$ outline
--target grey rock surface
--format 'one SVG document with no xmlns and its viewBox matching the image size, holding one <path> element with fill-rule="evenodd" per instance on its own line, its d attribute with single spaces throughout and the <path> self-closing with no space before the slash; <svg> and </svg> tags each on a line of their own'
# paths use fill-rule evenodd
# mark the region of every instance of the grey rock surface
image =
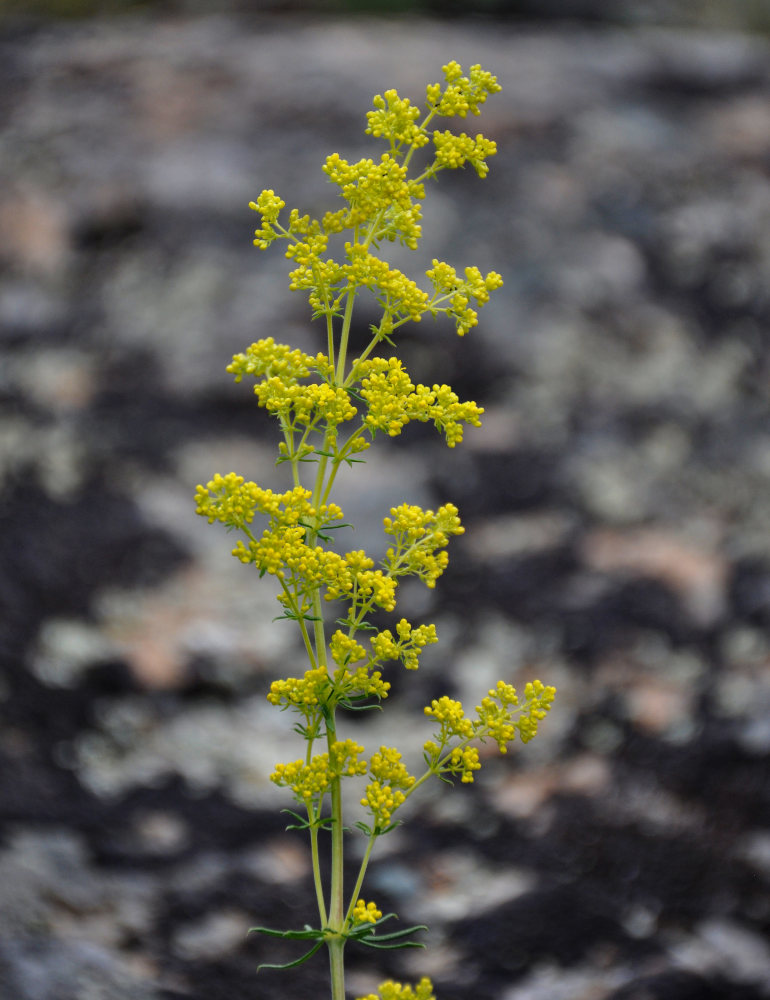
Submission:
<svg viewBox="0 0 770 1000">
<path fill-rule="evenodd" d="M 380 963 L 350 951 L 350 995 L 363 996 L 383 977 L 433 975 L 441 1000 L 616 1000 L 769 997 L 770 675 L 770 239 L 770 45 L 756 36 L 672 30 L 543 30 L 477 22 L 208 17 L 114 19 L 0 30 L 0 474 L 3 529 L 0 541 L 0 1000 L 203 1000 L 316 996 L 324 968 L 303 966 L 291 982 L 255 966 L 278 957 L 245 931 L 251 925 L 299 926 L 313 920 L 303 840 L 283 833 L 285 797 L 268 781 L 274 762 L 300 756 L 290 720 L 264 701 L 271 679 L 304 669 L 301 648 L 275 609 L 274 593 L 229 556 L 229 539 L 193 516 L 194 485 L 230 469 L 277 488 L 273 427 L 223 369 L 231 355 L 262 335 L 317 349 L 305 300 L 288 292 L 282 255 L 253 250 L 248 202 L 267 187 L 311 214 L 333 207 L 320 163 L 334 149 L 351 160 L 377 151 L 362 129 L 372 95 L 393 85 L 417 101 L 450 57 L 495 71 L 505 90 L 486 106 L 478 127 L 499 143 L 489 178 L 445 175 L 426 201 L 424 244 L 398 263 L 418 275 L 434 257 L 501 271 L 506 283 L 466 339 L 424 322 L 403 337 L 403 355 L 417 380 L 448 382 L 486 407 L 484 427 L 453 452 L 423 433 L 372 449 L 366 470 L 341 482 L 341 504 L 356 525 L 356 544 L 377 551 L 381 517 L 394 502 L 457 502 L 467 527 L 435 592 L 404 588 L 403 614 L 436 622 L 441 640 L 408 683 L 394 674 L 394 698 L 382 718 L 350 730 L 369 746 L 387 739 L 419 758 L 421 706 L 444 692 L 475 703 L 500 676 L 519 685 L 534 675 L 558 686 L 559 699 L 539 738 L 507 761 L 490 756 L 475 786 L 430 790 L 371 871 L 372 895 L 431 929 L 429 951 Z"/>
</svg>

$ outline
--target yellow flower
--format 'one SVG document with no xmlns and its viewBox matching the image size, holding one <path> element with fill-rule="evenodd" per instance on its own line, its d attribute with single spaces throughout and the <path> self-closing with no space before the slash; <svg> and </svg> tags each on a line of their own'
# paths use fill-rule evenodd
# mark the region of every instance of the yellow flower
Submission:
<svg viewBox="0 0 770 1000">
<path fill-rule="evenodd" d="M 405 145 L 418 148 L 426 144 L 429 139 L 415 122 L 420 116 L 420 108 L 412 105 L 408 98 L 401 99 L 395 89 L 389 89 L 383 95 L 376 95 L 373 100 L 375 110 L 367 113 L 368 126 L 366 130 L 367 134 L 388 139 L 392 149 Z"/>
<path fill-rule="evenodd" d="M 479 134 L 474 139 L 464 133 L 457 135 L 448 130 L 443 132 L 436 130 L 433 134 L 433 141 L 436 153 L 436 162 L 439 167 L 455 169 L 464 166 L 465 162 L 470 162 L 480 177 L 485 177 L 489 169 L 485 159 L 497 153 L 496 143 Z"/>
<path fill-rule="evenodd" d="M 435 587 L 435 583 L 448 564 L 448 554 L 442 550 L 448 543 L 450 535 L 463 533 L 464 529 L 461 524 L 456 507 L 452 504 L 443 505 L 435 513 L 431 510 L 425 511 L 415 505 L 403 504 L 396 508 L 391 508 L 390 516 L 383 519 L 385 533 L 394 537 L 395 545 L 387 550 L 385 562 L 391 575 L 398 576 L 407 574 L 419 576 L 429 588 Z"/>
<path fill-rule="evenodd" d="M 450 757 L 445 766 L 445 770 L 451 773 L 460 774 L 462 783 L 472 783 L 474 780 L 473 775 L 473 771 L 480 769 L 481 765 L 479 759 L 478 750 L 474 747 L 469 747 L 461 748 L 457 747 L 452 750 Z"/>
<path fill-rule="evenodd" d="M 433 700 L 430 706 L 426 706 L 424 710 L 425 715 L 433 717 L 440 723 L 442 732 L 442 743 L 452 736 L 462 739 L 470 739 L 474 734 L 474 728 L 472 722 L 466 716 L 461 702 L 444 696 Z"/>
<path fill-rule="evenodd" d="M 270 778 L 276 785 L 290 787 L 298 801 L 305 803 L 318 802 L 328 790 L 333 780 L 337 778 L 366 774 L 367 768 L 366 762 L 358 760 L 358 756 L 365 748 L 351 740 L 335 742 L 331 746 L 329 752 L 316 755 L 307 762 L 299 760 L 286 764 L 277 764 Z"/>
<path fill-rule="evenodd" d="M 414 988 L 408 984 L 402 984 L 392 980 L 388 980 L 380 984 L 377 993 L 358 998 L 356 1000 L 435 1000 L 432 983 L 427 977 L 423 977 Z"/>
<path fill-rule="evenodd" d="M 524 701 L 522 705 L 514 687 L 500 680 L 476 708 L 478 719 L 476 727 L 482 739 L 488 736 L 497 741 L 501 753 L 507 752 L 507 744 L 514 739 L 517 731 L 522 742 L 529 742 L 536 734 L 539 721 L 545 718 L 555 697 L 556 689 L 551 686 L 546 686 L 539 680 L 527 683 L 524 692 Z"/>
<path fill-rule="evenodd" d="M 249 207 L 262 215 L 262 225 L 255 233 L 254 245 L 262 249 L 266 248 L 278 237 L 272 225 L 276 223 L 281 210 L 286 204 L 275 193 L 272 189 L 262 191 L 256 202 L 250 202 Z"/>
<path fill-rule="evenodd" d="M 415 778 L 410 774 L 401 760 L 401 753 L 395 748 L 381 746 L 378 752 L 372 755 L 369 765 L 369 772 L 372 777 L 385 784 L 398 788 L 408 789 L 414 784 Z"/>
<path fill-rule="evenodd" d="M 364 658 L 366 654 L 364 648 L 354 640 L 338 629 L 331 638 L 330 645 L 330 652 L 335 662 L 341 666 L 346 666 L 350 663 L 355 663 Z"/>
<path fill-rule="evenodd" d="M 382 913 L 373 901 L 366 903 L 364 899 L 358 899 L 352 911 L 352 921 L 354 926 L 366 923 L 373 923 L 382 918 Z"/>
<path fill-rule="evenodd" d="M 378 781 L 373 781 L 366 787 L 365 795 L 361 800 L 361 805 L 369 809 L 373 817 L 375 829 L 382 830 L 390 824 L 392 815 L 405 801 L 405 796 L 402 791 L 393 788 Z"/>
<path fill-rule="evenodd" d="M 378 661 L 383 661 L 400 659 L 406 669 L 414 670 L 418 668 L 420 655 L 424 646 L 438 642 L 435 625 L 422 625 L 415 628 L 403 617 L 396 627 L 398 640 L 396 640 L 389 629 L 383 630 L 370 638 L 374 659 Z"/>
</svg>

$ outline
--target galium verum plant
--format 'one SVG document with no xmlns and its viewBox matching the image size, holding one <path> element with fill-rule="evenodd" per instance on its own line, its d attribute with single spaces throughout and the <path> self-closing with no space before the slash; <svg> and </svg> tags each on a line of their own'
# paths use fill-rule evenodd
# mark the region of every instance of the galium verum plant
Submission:
<svg viewBox="0 0 770 1000">
<path fill-rule="evenodd" d="M 413 250 L 418 246 L 424 185 L 442 171 L 471 164 L 482 179 L 497 146 L 484 136 L 428 128 L 436 120 L 477 115 L 482 104 L 500 88 L 495 77 L 476 64 L 467 74 L 454 60 L 443 67 L 444 82 L 428 85 L 424 110 L 392 90 L 375 97 L 366 132 L 387 144 L 380 158 L 350 163 L 333 152 L 322 168 L 339 191 L 344 205 L 317 221 L 293 208 L 285 218 L 283 200 L 267 189 L 250 205 L 262 218 L 253 243 L 262 250 L 281 240 L 291 263 L 290 288 L 307 292 L 313 316 L 326 326 L 326 351 L 311 355 L 268 337 L 251 345 L 227 367 L 237 381 L 254 377 L 257 402 L 277 419 L 281 435 L 277 462 L 289 465 L 293 487 L 280 493 L 230 472 L 196 488 L 197 513 L 240 534 L 232 554 L 278 582 L 282 617 L 297 624 L 309 662 L 305 672 L 272 682 L 268 701 L 295 714 L 305 750 L 297 760 L 276 764 L 270 780 L 290 791 L 296 804 L 291 828 L 308 831 L 319 925 L 286 931 L 253 928 L 263 934 L 303 942 L 307 950 L 283 969 L 301 964 L 326 945 L 330 960 L 332 1000 L 345 1000 L 344 951 L 348 941 L 378 949 L 419 946 L 412 936 L 423 926 L 391 930 L 393 917 L 360 895 L 375 842 L 398 826 L 398 811 L 430 777 L 471 783 L 480 764 L 477 742 L 492 741 L 504 753 L 517 736 L 525 743 L 535 735 L 556 691 L 534 679 L 521 694 L 501 679 L 469 716 L 459 701 L 441 696 L 424 709 L 434 731 L 424 743 L 422 773 L 410 774 L 397 747 L 381 746 L 367 756 L 363 746 L 339 731 L 346 714 L 378 706 L 391 689 L 381 669 L 392 660 L 416 671 L 424 647 L 437 641 L 435 626 L 401 619 L 391 628 L 379 630 L 368 621 L 374 612 L 394 612 L 399 582 L 414 575 L 432 589 L 446 567 L 449 537 L 463 533 L 457 507 L 447 502 L 433 512 L 406 502 L 391 509 L 383 522 L 388 548 L 379 566 L 360 548 L 340 553 L 335 542 L 348 526 L 332 492 L 340 467 L 357 464 L 379 432 L 396 437 L 410 421 L 432 422 L 451 448 L 462 441 L 464 425 L 479 426 L 483 410 L 472 401 L 461 401 L 449 386 L 415 384 L 399 358 L 375 353 L 383 344 L 394 348 L 397 331 L 406 323 L 446 314 L 462 336 L 477 324 L 477 311 L 502 284 L 501 275 L 469 266 L 461 273 L 435 258 L 427 272 L 428 292 L 379 254 L 382 243 L 397 241 Z M 341 782 L 361 780 L 360 816 L 354 824 L 366 840 L 352 892 L 343 885 L 344 827 Z M 380 316 L 362 353 L 349 359 L 349 341 L 355 300 L 365 291 L 375 298 Z M 432 983 L 425 977 L 414 987 L 388 981 L 366 1000 L 433 1000 Z M 415 153 L 430 146 L 427 165 L 413 170 Z M 331 625 L 323 613 L 324 602 L 333 602 L 337 616 Z M 330 839 L 328 864 L 321 865 L 325 837 Z M 341 243 L 335 258 L 329 245 Z"/>
</svg>

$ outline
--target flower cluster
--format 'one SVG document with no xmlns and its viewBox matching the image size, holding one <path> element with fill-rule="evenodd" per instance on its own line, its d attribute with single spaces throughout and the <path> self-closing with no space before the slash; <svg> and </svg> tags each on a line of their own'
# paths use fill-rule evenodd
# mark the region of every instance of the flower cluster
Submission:
<svg viewBox="0 0 770 1000">
<path fill-rule="evenodd" d="M 235 382 L 239 384 L 245 374 L 256 377 L 267 376 L 277 376 L 290 385 L 298 380 L 307 377 L 314 366 L 325 360 L 322 354 L 315 359 L 301 350 L 276 342 L 272 336 L 253 343 L 242 353 L 236 354 L 226 370 L 235 376 Z"/>
<path fill-rule="evenodd" d="M 425 715 L 433 718 L 440 726 L 433 739 L 426 742 L 423 747 L 426 764 L 435 773 L 460 775 L 463 783 L 473 782 L 473 772 L 481 767 L 477 749 L 468 745 L 473 740 L 495 740 L 501 753 L 505 753 L 517 734 L 524 744 L 536 735 L 539 721 L 545 718 L 555 697 L 555 689 L 537 680 L 526 683 L 523 698 L 519 697 L 514 687 L 500 680 L 476 708 L 476 720 L 468 719 L 461 703 L 445 696 L 434 700 L 424 710 Z"/>
<path fill-rule="evenodd" d="M 363 550 L 352 550 L 343 556 L 319 544 L 309 545 L 308 538 L 343 520 L 343 511 L 334 503 L 312 506 L 310 491 L 297 487 L 280 495 L 233 474 L 215 476 L 206 486 L 197 487 L 197 513 L 247 532 L 247 541 L 239 540 L 232 552 L 241 562 L 254 564 L 261 572 L 274 575 L 285 584 L 282 599 L 297 614 L 306 610 L 304 599 L 311 588 L 325 588 L 327 599 L 348 598 L 356 615 L 375 606 L 391 612 L 395 606 L 397 578 L 406 575 L 416 575 L 432 588 L 449 561 L 445 548 L 451 535 L 464 532 L 455 505 L 447 504 L 434 511 L 407 504 L 392 509 L 383 522 L 385 531 L 396 543 L 388 549 L 381 569 L 374 569 L 374 563 Z M 407 658 L 415 666 L 414 656 L 426 643 L 435 641 L 430 630 L 416 631 L 414 635 L 400 635 L 401 645 L 396 651 L 385 645 L 387 637 L 380 638 L 380 658 Z M 256 513 L 266 514 L 270 521 L 258 539 L 249 528 Z M 337 638 L 332 654 L 336 663 L 343 654 L 350 659 L 356 644 L 342 654 L 343 639 Z"/>
<path fill-rule="evenodd" d="M 255 202 L 250 202 L 249 207 L 253 210 L 258 211 L 262 217 L 262 226 L 255 233 L 254 245 L 265 250 L 278 236 L 275 230 L 274 226 L 278 219 L 280 212 L 285 206 L 285 202 L 277 196 L 272 189 L 262 191 Z"/>
<path fill-rule="evenodd" d="M 470 67 L 468 78 L 462 75 L 462 67 L 456 61 L 452 60 L 442 68 L 447 85 L 443 92 L 440 84 L 429 85 L 426 90 L 428 104 L 439 114 L 446 117 L 465 117 L 470 112 L 475 115 L 480 114 L 480 105 L 485 103 L 488 95 L 498 92 L 502 89 L 494 76 L 477 64 Z"/>
<path fill-rule="evenodd" d="M 369 923 L 375 923 L 382 918 L 382 913 L 378 908 L 374 902 L 367 902 L 363 899 L 358 899 L 351 914 L 353 926 Z"/>
<path fill-rule="evenodd" d="M 351 163 L 336 152 L 327 157 L 322 171 L 337 188 L 347 207 L 326 213 L 320 221 L 291 209 L 287 226 L 278 221 L 285 202 L 271 189 L 265 191 L 249 206 L 261 215 L 261 225 L 255 232 L 254 244 L 263 250 L 280 237 L 289 241 L 285 256 L 296 264 L 290 275 L 290 287 L 307 291 L 315 315 L 338 316 L 348 296 L 363 287 L 372 291 L 384 312 L 377 336 L 409 320 L 418 322 L 423 314 L 447 313 L 455 319 L 459 333 L 465 333 L 476 323 L 476 312 L 460 306 L 457 297 L 449 308 L 429 296 L 410 279 L 371 252 L 382 240 L 397 241 L 414 250 L 421 236 L 421 203 L 425 196 L 424 181 L 445 169 L 459 169 L 470 163 L 482 179 L 488 172 L 487 159 L 496 153 L 496 144 L 482 135 L 455 134 L 449 129 L 429 131 L 428 127 L 433 117 L 453 118 L 476 114 L 489 95 L 501 90 L 494 76 L 476 64 L 465 77 L 460 66 L 454 60 L 443 67 L 445 84 L 434 83 L 427 88 L 427 113 L 420 122 L 420 109 L 391 89 L 374 98 L 374 110 L 367 113 L 367 134 L 387 140 L 390 149 L 378 159 L 366 158 Z M 434 158 L 418 177 L 409 177 L 409 163 L 414 150 L 433 144 Z M 328 255 L 329 238 L 347 230 L 352 232 L 354 238 L 343 245 L 347 263 L 339 263 Z M 458 285 L 457 296 L 466 294 Z"/>
<path fill-rule="evenodd" d="M 419 222 L 421 215 L 420 206 L 413 200 L 424 197 L 424 187 L 418 182 L 408 179 L 406 166 L 399 163 L 391 153 L 383 153 L 379 162 L 364 158 L 353 165 L 335 153 L 328 157 L 323 168 L 330 181 L 338 186 L 341 194 L 350 207 L 341 218 L 335 217 L 332 225 L 353 229 L 373 220 L 378 227 L 377 238 L 399 239 L 412 249 L 416 248 L 421 232 Z M 382 227 L 383 213 L 388 216 L 388 224 Z"/>
<path fill-rule="evenodd" d="M 481 765 L 479 759 L 478 750 L 474 747 L 468 747 L 462 748 L 454 747 L 449 757 L 443 764 L 442 771 L 460 776 L 463 783 L 473 783 L 473 771 L 480 769 Z"/>
<path fill-rule="evenodd" d="M 336 503 L 322 504 L 316 508 L 311 503 L 311 492 L 299 486 L 283 493 L 276 493 L 270 489 L 264 489 L 234 473 L 223 476 L 217 473 L 205 487 L 200 485 L 195 489 L 196 513 L 207 518 L 210 524 L 217 520 L 231 528 L 243 528 L 252 522 L 256 512 L 270 517 L 270 527 L 289 529 L 299 526 L 305 528 L 312 523 L 317 528 L 326 527 L 343 518 L 343 512 Z"/>
<path fill-rule="evenodd" d="M 435 1000 L 432 983 L 427 977 L 423 977 L 414 988 L 408 984 L 402 985 L 401 983 L 390 980 L 381 983 L 376 994 L 369 994 L 364 997 L 357 998 L 357 1000 Z"/>
<path fill-rule="evenodd" d="M 486 159 L 497 152 L 495 141 L 486 139 L 483 135 L 479 134 L 474 139 L 464 133 L 457 135 L 448 130 L 442 131 L 436 130 L 433 135 L 433 141 L 436 152 L 436 163 L 438 168 L 448 168 L 455 169 L 463 166 L 467 161 L 472 165 L 480 177 L 485 177 L 489 169 Z"/>
<path fill-rule="evenodd" d="M 391 684 L 383 679 L 380 671 L 373 669 L 376 664 L 388 657 L 367 656 L 367 652 L 354 638 L 338 629 L 333 635 L 329 644 L 330 655 L 338 666 L 333 675 L 334 696 L 341 702 L 349 703 L 355 700 L 363 700 L 374 698 L 380 700 L 387 697 Z M 351 671 L 350 666 L 365 659 L 366 663 Z"/>
<path fill-rule="evenodd" d="M 243 477 L 233 472 L 226 475 L 216 474 L 206 486 L 197 486 L 195 496 L 197 515 L 206 516 L 210 524 L 216 520 L 232 528 L 242 528 L 251 523 L 262 499 L 266 496 L 266 491 L 261 490 L 255 483 L 245 481 Z"/>
<path fill-rule="evenodd" d="M 373 100 L 375 110 L 367 113 L 368 126 L 365 134 L 388 139 L 392 152 L 404 146 L 419 148 L 429 141 L 426 133 L 416 122 L 420 115 L 420 108 L 413 105 L 408 98 L 401 98 L 395 89 L 389 89 L 382 95 L 376 95 Z"/>
<path fill-rule="evenodd" d="M 390 682 L 384 680 L 380 671 L 371 670 L 371 663 L 353 671 L 341 666 L 334 674 L 334 687 L 339 703 L 349 705 L 356 701 L 368 701 L 373 698 L 380 700 L 386 698 L 391 687 Z"/>
<path fill-rule="evenodd" d="M 384 746 L 380 746 L 379 752 L 372 755 L 369 765 L 369 772 L 373 778 L 392 786 L 407 789 L 413 785 L 415 780 L 408 772 L 401 760 L 402 755 L 397 749 Z"/>
<path fill-rule="evenodd" d="M 370 252 L 366 245 L 347 243 L 345 249 L 350 264 L 341 267 L 341 272 L 345 279 L 349 288 L 366 288 L 372 291 L 388 316 L 403 320 L 420 321 L 423 314 L 429 310 L 429 296 L 411 279 Z"/>
<path fill-rule="evenodd" d="M 475 733 L 473 723 L 465 716 L 464 709 L 461 702 L 445 696 L 440 698 L 433 700 L 430 706 L 426 706 L 424 710 L 425 715 L 433 717 L 441 726 L 438 738 L 441 744 L 445 744 L 451 736 L 464 740 L 471 739 Z"/>
<path fill-rule="evenodd" d="M 396 625 L 396 639 L 390 629 L 383 630 L 369 639 L 373 649 L 374 656 L 377 661 L 400 660 L 407 670 L 416 670 L 419 666 L 419 656 L 426 645 L 433 644 L 438 641 L 435 625 L 431 624 L 421 625 L 415 628 L 403 617 Z"/>
<path fill-rule="evenodd" d="M 258 384 L 254 389 L 260 404 L 270 412 L 283 416 L 289 426 L 301 425 L 310 430 L 314 429 L 320 422 L 334 427 L 355 417 L 357 411 L 350 401 L 349 395 L 344 388 L 329 385 L 325 383 L 313 383 L 306 385 L 288 384 L 278 376 L 273 376 Z"/>
<path fill-rule="evenodd" d="M 353 612 L 360 609 L 368 610 L 375 605 L 389 612 L 395 608 L 396 601 L 395 594 L 397 583 L 393 576 L 380 569 L 361 568 L 363 550 L 357 550 L 346 554 L 343 560 L 344 571 L 340 574 L 335 582 L 329 585 L 326 596 L 329 601 L 339 597 L 350 597 Z M 365 562 L 373 565 L 373 561 L 366 557 Z"/>
<path fill-rule="evenodd" d="M 515 689 L 501 680 L 488 694 L 477 708 L 479 733 L 490 737 L 496 741 L 501 752 L 505 753 L 507 748 L 506 744 L 513 740 L 517 731 L 522 742 L 527 743 L 537 734 L 538 722 L 545 718 L 555 697 L 556 691 L 553 686 L 547 686 L 537 679 L 525 685 L 523 700 L 519 698 Z M 518 718 L 513 717 L 517 710 L 520 714 Z"/>
<path fill-rule="evenodd" d="M 353 638 L 338 629 L 333 635 L 329 645 L 331 656 L 336 663 L 341 666 L 346 666 L 351 663 L 355 663 L 365 658 L 366 652 L 364 648 Z"/>
<path fill-rule="evenodd" d="M 433 259 L 431 268 L 425 273 L 434 286 L 433 311 L 438 312 L 443 311 L 454 319 L 458 334 L 462 336 L 478 323 L 478 312 L 470 306 L 471 299 L 480 307 L 488 302 L 491 292 L 503 285 L 502 277 L 496 271 L 491 271 L 484 277 L 477 267 L 466 267 L 464 273 L 464 278 L 460 278 L 454 268 L 444 262 Z M 448 303 L 440 306 L 441 302 Z"/>
<path fill-rule="evenodd" d="M 369 653 L 352 637 L 339 629 L 333 634 L 329 643 L 329 652 L 337 667 L 331 675 L 327 667 L 319 667 L 306 671 L 302 678 L 290 677 L 273 681 L 267 698 L 272 704 L 301 712 L 309 723 L 323 715 L 323 708 L 338 704 L 348 704 L 373 698 L 381 700 L 387 697 L 391 686 L 374 667 L 389 660 L 400 660 L 406 669 L 418 669 L 420 653 L 426 645 L 437 642 L 435 625 L 422 625 L 415 628 L 405 619 L 401 619 L 396 628 L 396 637 L 387 629 L 377 633 L 370 639 L 371 649 Z"/>
<path fill-rule="evenodd" d="M 373 755 L 369 764 L 369 773 L 373 780 L 367 786 L 361 804 L 371 812 L 375 831 L 382 831 L 390 825 L 393 813 L 405 802 L 407 792 L 415 783 L 415 779 L 401 762 L 401 753 L 394 748 L 381 746 L 379 752 Z"/>
<path fill-rule="evenodd" d="M 334 426 L 352 420 L 357 411 L 351 402 L 349 393 L 345 388 L 331 384 L 333 369 L 328 357 L 321 353 L 313 357 L 299 350 L 275 342 L 272 336 L 253 343 L 244 353 L 235 355 L 227 369 L 239 383 L 245 374 L 259 379 L 254 391 L 261 406 L 281 418 L 287 428 L 301 427 L 305 436 L 320 424 Z M 305 384 L 301 381 L 311 376 L 321 380 Z"/>
<path fill-rule="evenodd" d="M 305 672 L 302 678 L 290 677 L 273 681 L 267 698 L 273 705 L 299 708 L 306 716 L 315 715 L 315 710 L 318 706 L 327 702 L 330 691 L 330 681 L 326 667 L 318 667 Z"/>
<path fill-rule="evenodd" d="M 448 564 L 448 556 L 444 549 L 448 543 L 450 535 L 458 535 L 464 532 L 456 507 L 449 503 L 439 508 L 435 513 L 431 510 L 424 511 L 417 505 L 403 504 L 390 510 L 390 516 L 383 519 L 385 533 L 393 537 L 395 545 L 387 549 L 385 562 L 392 576 L 413 575 L 422 579 L 430 589 L 435 587 L 435 583 Z"/>
<path fill-rule="evenodd" d="M 328 752 L 313 756 L 308 763 L 301 759 L 287 764 L 277 764 L 269 779 L 277 785 L 289 787 L 298 801 L 305 804 L 313 803 L 318 804 L 335 778 L 349 777 L 366 774 L 367 770 L 366 762 L 358 759 L 364 748 L 352 740 L 331 742 Z"/>
<path fill-rule="evenodd" d="M 388 359 L 378 358 L 361 362 L 355 368 L 356 375 L 360 380 L 360 395 L 367 405 L 367 413 L 363 422 L 367 430 L 373 434 L 380 429 L 392 437 L 397 436 L 410 421 L 433 422 L 437 429 L 444 433 L 449 447 L 453 447 L 463 439 L 463 423 L 480 426 L 483 409 L 471 401 L 462 403 L 449 385 L 434 384 L 431 388 L 413 383 L 402 362 L 397 357 Z"/>
</svg>

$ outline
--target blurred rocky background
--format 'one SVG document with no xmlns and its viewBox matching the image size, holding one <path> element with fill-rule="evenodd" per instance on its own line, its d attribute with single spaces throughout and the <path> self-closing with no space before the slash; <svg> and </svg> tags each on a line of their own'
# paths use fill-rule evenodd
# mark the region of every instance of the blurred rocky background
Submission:
<svg viewBox="0 0 770 1000">
<path fill-rule="evenodd" d="M 506 283 L 467 338 L 425 322 L 403 334 L 401 352 L 417 380 L 446 381 L 487 408 L 485 426 L 452 452 L 422 426 L 370 451 L 367 467 L 342 482 L 345 510 L 357 524 L 356 543 L 378 549 L 380 517 L 393 502 L 458 503 L 467 527 L 435 592 L 403 588 L 403 612 L 437 624 L 440 638 L 416 676 L 395 672 L 387 714 L 355 729 L 367 745 L 389 740 L 419 756 L 421 706 L 443 692 L 476 703 L 498 676 L 519 684 L 536 675 L 560 690 L 538 740 L 501 760 L 492 753 L 475 785 L 432 789 L 373 864 L 367 897 L 431 928 L 427 953 L 350 953 L 350 997 L 368 993 L 382 977 L 432 975 L 441 1000 L 752 1000 L 770 997 L 770 49 L 768 0 L 640 3 L 630 0 L 254 3 L 5 0 L 0 9 L 0 606 L 0 1000 L 242 1000 L 325 996 L 325 962 L 255 976 L 256 964 L 293 955 L 245 933 L 254 923 L 296 928 L 314 920 L 305 843 L 277 810 L 291 803 L 267 782 L 274 761 L 299 755 L 290 720 L 264 701 L 271 679 L 304 669 L 290 625 L 277 622 L 272 590 L 229 556 L 230 539 L 193 515 L 194 485 L 231 469 L 275 487 L 275 428 L 223 370 L 231 355 L 262 335 L 310 348 L 318 342 L 304 298 L 288 293 L 282 254 L 252 249 L 250 201 L 266 186 L 312 214 L 334 206 L 319 164 L 331 150 L 353 159 L 379 151 L 362 131 L 372 95 L 394 85 L 417 101 L 448 59 L 483 63 L 504 85 L 478 124 L 500 146 L 488 179 L 446 173 L 428 193 L 423 247 L 404 264 L 418 274 L 434 256 L 502 271 Z"/>
</svg>

